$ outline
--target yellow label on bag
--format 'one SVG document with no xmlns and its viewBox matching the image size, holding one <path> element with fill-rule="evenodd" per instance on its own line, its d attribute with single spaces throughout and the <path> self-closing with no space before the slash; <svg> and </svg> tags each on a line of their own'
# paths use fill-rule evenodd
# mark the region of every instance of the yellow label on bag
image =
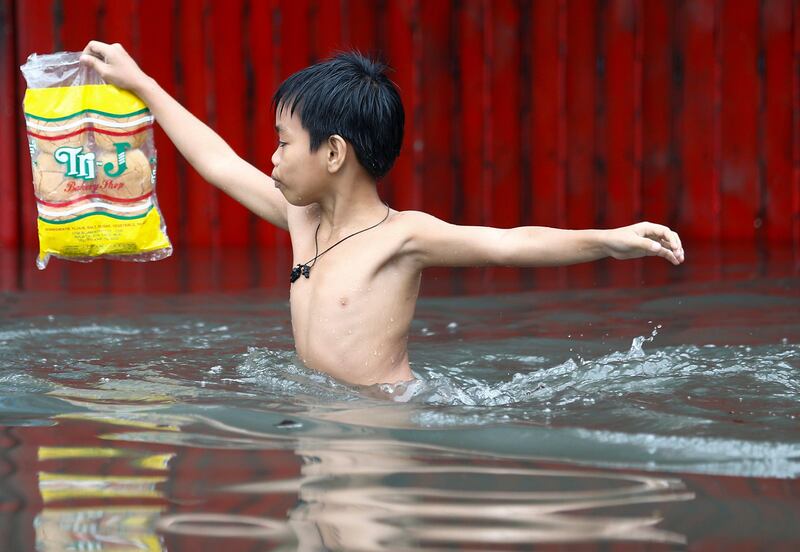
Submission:
<svg viewBox="0 0 800 552">
<path fill-rule="evenodd" d="M 170 246 L 169 240 L 161 230 L 161 218 L 157 209 L 151 206 L 145 215 L 128 217 L 96 212 L 62 221 L 38 218 L 38 228 L 40 239 L 40 249 L 39 258 L 44 259 L 49 254 L 56 254 L 66 257 L 95 257 L 101 255 L 126 255 L 147 252 L 166 248 Z"/>
</svg>

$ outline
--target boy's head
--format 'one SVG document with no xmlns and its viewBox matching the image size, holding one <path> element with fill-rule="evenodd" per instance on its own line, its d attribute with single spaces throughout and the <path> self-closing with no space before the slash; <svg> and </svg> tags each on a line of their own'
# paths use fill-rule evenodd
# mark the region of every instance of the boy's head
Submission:
<svg viewBox="0 0 800 552">
<path fill-rule="evenodd" d="M 333 135 L 341 136 L 353 149 L 360 165 L 377 181 L 389 171 L 400 152 L 404 127 L 404 111 L 398 90 L 386 74 L 387 68 L 384 64 L 367 58 L 356 52 L 347 52 L 294 73 L 280 85 L 273 98 L 276 113 L 287 112 L 291 116 L 298 117 L 303 129 L 308 132 L 310 151 L 314 152 Z"/>
</svg>

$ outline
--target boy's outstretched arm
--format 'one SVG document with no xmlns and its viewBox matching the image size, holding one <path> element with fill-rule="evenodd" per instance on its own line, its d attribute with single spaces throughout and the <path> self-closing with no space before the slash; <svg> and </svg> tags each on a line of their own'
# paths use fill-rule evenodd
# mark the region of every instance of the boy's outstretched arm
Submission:
<svg viewBox="0 0 800 552">
<path fill-rule="evenodd" d="M 505 229 L 477 226 L 460 226 L 448 223 L 425 213 L 409 211 L 403 213 L 406 219 L 409 236 L 402 250 L 413 258 L 421 268 L 436 266 L 470 266 L 493 265 L 527 267 L 568 265 L 595 260 L 610 256 L 620 260 L 647 256 L 660 256 L 676 265 L 684 262 L 684 254 L 679 235 L 665 226 L 646 222 L 609 230 L 568 230 L 534 226 Z"/>
<path fill-rule="evenodd" d="M 262 218 L 283 229 L 288 229 L 287 215 L 288 203 L 271 178 L 243 159 L 216 133 L 193 115 L 159 86 L 157 82 L 142 71 L 121 45 L 90 41 L 82 53 L 81 62 L 94 68 L 106 82 L 131 91 L 143 100 L 176 147 L 186 159 L 205 180 L 217 187 Z"/>
</svg>

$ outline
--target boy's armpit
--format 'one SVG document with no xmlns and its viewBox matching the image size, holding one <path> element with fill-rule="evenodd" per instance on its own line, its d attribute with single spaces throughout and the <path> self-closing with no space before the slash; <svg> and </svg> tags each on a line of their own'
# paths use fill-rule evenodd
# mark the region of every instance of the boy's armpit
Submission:
<svg viewBox="0 0 800 552">
<path fill-rule="evenodd" d="M 482 226 L 464 226 L 448 223 L 424 212 L 412 211 L 403 211 L 403 220 L 408 236 L 402 252 L 412 258 L 422 268 L 441 266 L 459 267 L 474 266 L 501 265 L 507 261 L 503 246 L 503 237 L 506 231 L 502 229 Z"/>
</svg>

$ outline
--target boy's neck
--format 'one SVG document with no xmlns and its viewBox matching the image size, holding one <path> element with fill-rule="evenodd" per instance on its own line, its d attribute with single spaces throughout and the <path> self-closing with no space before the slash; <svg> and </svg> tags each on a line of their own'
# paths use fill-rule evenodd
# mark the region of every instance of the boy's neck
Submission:
<svg viewBox="0 0 800 552">
<path fill-rule="evenodd" d="M 320 231 L 330 235 L 343 230 L 352 230 L 354 226 L 373 223 L 372 219 L 381 214 L 385 213 L 385 207 L 377 192 L 376 186 L 373 180 L 361 178 L 353 180 L 346 185 L 337 186 L 330 195 L 323 198 L 319 201 L 320 211 Z"/>
</svg>

